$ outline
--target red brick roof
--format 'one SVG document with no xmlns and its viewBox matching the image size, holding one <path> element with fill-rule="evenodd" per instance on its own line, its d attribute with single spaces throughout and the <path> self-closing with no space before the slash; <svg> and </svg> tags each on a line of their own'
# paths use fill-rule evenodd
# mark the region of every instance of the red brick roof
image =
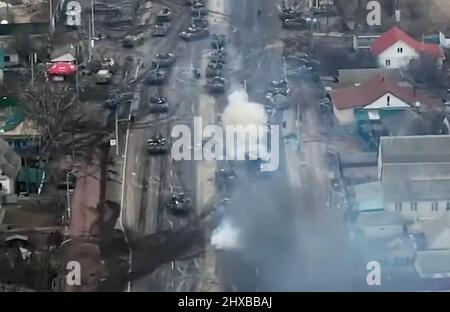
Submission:
<svg viewBox="0 0 450 312">
<path fill-rule="evenodd" d="M 358 86 L 340 89 L 330 92 L 330 96 L 333 104 L 338 110 L 356 108 L 362 108 L 371 104 L 383 96 L 389 93 L 397 97 L 412 107 L 414 106 L 415 102 L 419 102 L 424 105 L 435 107 L 442 105 L 441 100 L 429 97 L 423 90 L 416 90 L 415 95 L 412 87 L 399 86 L 399 81 L 386 77 L 381 74 L 379 74 L 362 83 Z"/>
<path fill-rule="evenodd" d="M 427 54 L 437 59 L 442 58 L 446 58 L 442 50 L 439 46 L 435 44 L 431 44 L 418 41 L 411 37 L 399 28 L 395 26 L 388 31 L 381 36 L 381 37 L 374 41 L 371 47 L 372 52 L 377 56 L 389 48 L 397 42 L 402 41 L 414 49 L 418 54 L 423 53 Z"/>
</svg>

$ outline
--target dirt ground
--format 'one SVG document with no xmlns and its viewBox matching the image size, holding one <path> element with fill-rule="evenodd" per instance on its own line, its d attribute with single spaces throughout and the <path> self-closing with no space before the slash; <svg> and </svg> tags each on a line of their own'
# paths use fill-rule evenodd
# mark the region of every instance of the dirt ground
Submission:
<svg viewBox="0 0 450 312">
<path fill-rule="evenodd" d="M 450 0 L 431 0 L 430 6 L 429 9 L 431 13 L 432 19 L 432 24 L 436 23 L 436 24 L 441 30 L 445 32 L 448 37 L 450 30 Z"/>
</svg>

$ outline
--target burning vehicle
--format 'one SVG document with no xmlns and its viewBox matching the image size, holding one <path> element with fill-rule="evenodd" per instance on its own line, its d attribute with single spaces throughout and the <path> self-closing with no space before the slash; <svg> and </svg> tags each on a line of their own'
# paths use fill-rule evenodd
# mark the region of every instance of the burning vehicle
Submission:
<svg viewBox="0 0 450 312">
<path fill-rule="evenodd" d="M 169 152 L 169 147 L 166 138 L 160 135 L 152 137 L 147 141 L 146 147 L 149 154 L 165 154 Z"/>
<path fill-rule="evenodd" d="M 188 215 L 191 211 L 192 210 L 192 206 L 191 199 L 188 197 L 183 193 L 180 193 L 176 194 L 172 194 L 167 204 L 167 207 L 172 214 L 179 217 L 183 217 Z"/>
<path fill-rule="evenodd" d="M 169 109 L 169 105 L 167 99 L 164 97 L 151 97 L 149 101 L 149 112 L 152 114 L 163 113 L 167 113 Z"/>
</svg>

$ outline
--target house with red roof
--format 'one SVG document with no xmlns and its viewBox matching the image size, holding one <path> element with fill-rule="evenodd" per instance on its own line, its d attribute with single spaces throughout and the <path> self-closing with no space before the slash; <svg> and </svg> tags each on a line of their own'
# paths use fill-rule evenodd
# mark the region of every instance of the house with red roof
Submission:
<svg viewBox="0 0 450 312">
<path fill-rule="evenodd" d="M 329 94 L 330 99 L 333 106 L 333 111 L 338 123 L 342 126 L 350 126 L 355 124 L 355 120 L 374 123 L 380 122 L 384 117 L 392 115 L 397 112 L 408 109 L 427 108 L 440 108 L 442 105 L 442 101 L 428 96 L 423 90 L 419 90 L 408 85 L 403 82 L 383 74 L 378 74 L 356 86 L 333 90 Z"/>
<path fill-rule="evenodd" d="M 423 54 L 433 57 L 437 62 L 438 66 L 442 67 L 445 56 L 442 49 L 439 45 L 435 44 L 426 43 L 422 41 L 418 41 L 410 36 L 402 30 L 396 26 L 394 26 L 371 44 L 371 52 L 378 58 L 378 63 L 380 67 L 391 68 L 402 68 L 407 67 L 416 60 Z"/>
</svg>

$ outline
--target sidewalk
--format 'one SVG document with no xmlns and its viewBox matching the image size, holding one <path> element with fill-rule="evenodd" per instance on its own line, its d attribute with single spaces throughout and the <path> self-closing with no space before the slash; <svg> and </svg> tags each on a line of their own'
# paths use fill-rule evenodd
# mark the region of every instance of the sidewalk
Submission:
<svg viewBox="0 0 450 312">
<path fill-rule="evenodd" d="M 285 149 L 285 153 L 287 168 L 287 172 L 290 180 L 290 184 L 295 188 L 299 188 L 302 186 L 301 177 L 301 172 L 303 163 L 300 148 L 300 126 L 299 121 L 296 120 L 296 115 L 294 110 L 290 109 L 283 112 L 283 127 L 281 132 Z"/>
</svg>

